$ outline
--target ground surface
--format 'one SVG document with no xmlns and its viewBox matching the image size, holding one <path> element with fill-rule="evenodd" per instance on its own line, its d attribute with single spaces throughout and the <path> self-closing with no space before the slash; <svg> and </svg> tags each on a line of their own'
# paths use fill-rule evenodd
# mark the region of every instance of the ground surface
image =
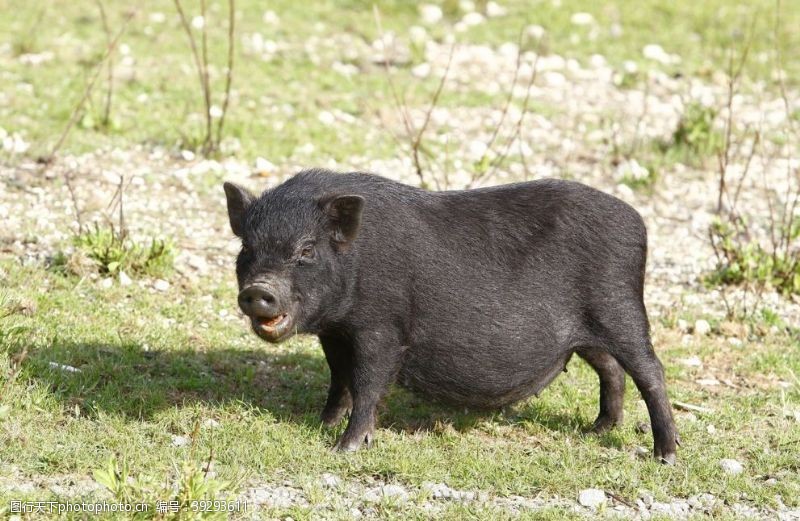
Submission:
<svg viewBox="0 0 800 521">
<path fill-rule="evenodd" d="M 237 4 L 237 72 L 222 154 L 206 161 L 195 152 L 204 121 L 191 56 L 170 2 L 144 2 L 130 24 L 116 56 L 111 126 L 99 126 L 106 86 L 101 78 L 88 108 L 47 169 L 34 160 L 54 148 L 105 41 L 96 6 L 65 4 L 49 10 L 30 3 L 0 0 L 0 12 L 13 9 L 17 16 L 0 18 L 0 139 L 0 514 L 13 515 L 10 500 L 150 501 L 150 518 L 157 500 L 238 499 L 250 508 L 230 515 L 245 518 L 578 518 L 595 516 L 800 519 L 800 301 L 767 291 L 756 314 L 729 320 L 722 297 L 743 308 L 741 290 L 710 287 L 702 281 L 715 264 L 706 234 L 716 205 L 714 159 L 680 150 L 664 150 L 689 105 L 724 106 L 726 55 L 756 24 L 750 59 L 734 103 L 739 131 L 757 123 L 765 143 L 753 161 L 758 173 L 744 182 L 740 203 L 756 221 L 768 212 L 762 189 L 787 192 L 786 166 L 797 168 L 797 147 L 784 132 L 797 118 L 797 60 L 786 60 L 786 104 L 775 81 L 774 3 L 690 2 L 536 2 L 506 2 L 475 7 L 446 1 L 441 14 L 398 1 L 380 4 L 381 36 L 369 2 L 313 3 L 276 2 L 267 13 L 258 1 Z M 317 420 L 327 387 L 327 366 L 314 338 L 297 338 L 279 346 L 266 346 L 251 334 L 236 310 L 232 263 L 238 247 L 228 228 L 221 185 L 223 178 L 263 190 L 306 166 L 367 170 L 434 189 L 458 188 L 553 176 L 579 180 L 615 194 L 634 205 L 646 219 L 650 237 L 647 298 L 656 349 L 664 363 L 682 442 L 677 467 L 664 467 L 650 460 L 646 408 L 630 383 L 623 426 L 599 437 L 585 433 L 596 413 L 598 390 L 595 374 L 578 359 L 539 397 L 493 414 L 448 409 L 395 389 L 383 403 L 375 447 L 349 456 L 329 452 L 342 427 L 326 431 Z M 85 263 L 73 239 L 79 225 L 119 223 L 114 195 L 123 176 L 125 221 L 134 240 L 169 239 L 175 250 L 174 269 L 157 274 L 106 274 Z M 415 172 L 382 61 L 388 60 L 395 89 L 403 93 L 413 121 L 419 127 L 450 57 L 451 41 L 457 42 L 443 93 L 428 125 L 423 180 Z M 220 105 L 226 4 L 209 4 L 211 72 Z M 781 7 L 784 26 L 797 26 L 800 6 L 790 1 Z M 800 47 L 798 34 L 787 31 L 780 41 L 787 56 Z M 107 6 L 112 32 L 121 25 L 123 11 Z M 528 113 L 515 137 L 533 71 Z M 519 34 L 524 27 L 523 56 L 517 69 Z M 502 113 L 517 70 L 511 108 Z M 502 121 L 494 146 L 484 150 Z M 486 169 L 504 151 L 508 159 Z"/>
</svg>

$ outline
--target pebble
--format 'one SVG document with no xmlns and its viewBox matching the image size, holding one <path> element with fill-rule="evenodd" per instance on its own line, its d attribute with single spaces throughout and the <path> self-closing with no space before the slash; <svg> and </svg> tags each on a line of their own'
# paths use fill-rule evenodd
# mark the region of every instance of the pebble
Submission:
<svg viewBox="0 0 800 521">
<path fill-rule="evenodd" d="M 581 490 L 578 497 L 578 502 L 583 506 L 590 508 L 596 508 L 603 504 L 607 501 L 604 490 L 591 488 L 587 489 Z"/>
<path fill-rule="evenodd" d="M 734 459 L 721 459 L 719 464 L 723 471 L 731 475 L 737 475 L 741 474 L 744 470 L 744 466 L 738 461 Z"/>
<path fill-rule="evenodd" d="M 435 25 L 442 19 L 443 15 L 442 9 L 438 5 L 428 4 L 422 4 L 419 8 L 421 18 L 424 23 L 430 25 Z"/>
<path fill-rule="evenodd" d="M 384 498 L 392 498 L 400 502 L 404 502 L 409 499 L 409 495 L 405 488 L 399 485 L 392 484 L 388 484 L 370 489 L 364 494 L 363 499 L 368 502 L 374 503 L 379 502 Z"/>
<path fill-rule="evenodd" d="M 120 271 L 118 275 L 120 285 L 123 286 L 128 286 L 132 284 L 132 280 L 124 271 Z"/>
<path fill-rule="evenodd" d="M 329 473 L 323 473 L 320 478 L 321 483 L 323 487 L 333 489 L 339 488 L 341 484 L 341 479 L 337 476 L 333 474 Z"/>
<path fill-rule="evenodd" d="M 153 283 L 153 287 L 158 291 L 166 291 L 169 289 L 170 285 L 166 280 L 160 279 L 156 279 Z"/>
<path fill-rule="evenodd" d="M 698 335 L 704 336 L 709 334 L 711 331 L 711 327 L 708 321 L 700 319 L 695 322 L 694 327 L 694 332 Z"/>
<path fill-rule="evenodd" d="M 189 437 L 180 435 L 172 435 L 172 445 L 176 447 L 183 447 L 189 444 L 191 440 L 190 439 Z"/>
</svg>

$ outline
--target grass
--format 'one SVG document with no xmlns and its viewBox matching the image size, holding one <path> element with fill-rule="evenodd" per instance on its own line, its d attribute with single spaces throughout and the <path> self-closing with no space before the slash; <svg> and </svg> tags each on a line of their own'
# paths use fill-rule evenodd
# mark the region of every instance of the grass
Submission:
<svg viewBox="0 0 800 521">
<path fill-rule="evenodd" d="M 105 490 L 86 489 L 86 498 L 148 501 L 235 497 L 254 484 L 291 482 L 309 498 L 310 505 L 267 509 L 258 515 L 299 519 L 348 518 L 350 514 L 319 482 L 321 472 L 333 472 L 350 484 L 365 484 L 374 478 L 406 486 L 414 492 L 408 504 L 386 499 L 374 505 L 375 516 L 390 519 L 428 519 L 420 486 L 426 480 L 500 497 L 515 496 L 574 499 L 581 488 L 600 487 L 632 503 L 644 492 L 664 501 L 709 492 L 726 502 L 762 507 L 800 506 L 800 422 L 800 338 L 779 314 L 766 309 L 748 324 L 751 334 L 738 348 L 726 340 L 728 324 L 714 323 L 715 334 L 683 343 L 675 321 L 701 318 L 685 311 L 654 324 L 655 343 L 667 369 L 671 399 L 712 409 L 708 414 L 675 413 L 683 442 L 677 468 L 668 468 L 633 455 L 638 446 L 651 447 L 652 437 L 634 429 L 648 417 L 638 394 L 629 381 L 625 424 L 601 437 L 584 433 L 597 413 L 598 387 L 595 374 L 578 359 L 539 397 L 491 415 L 448 409 L 395 388 L 383 403 L 375 447 L 346 457 L 329 450 L 344 427 L 321 429 L 317 418 L 327 391 L 327 366 L 314 338 L 296 338 L 278 347 L 261 344 L 234 315 L 236 292 L 232 274 L 189 283 L 169 271 L 177 245 L 117 243 L 102 230 L 90 231 L 61 246 L 92 260 L 92 271 L 169 277 L 167 292 L 152 291 L 147 284 L 104 287 L 64 258 L 64 271 L 0 258 L 0 483 L 36 482 L 36 488 L 11 491 L 0 485 L 0 515 L 7 515 L 10 499 L 41 500 L 60 497 L 49 485 L 93 480 Z M 393 106 L 381 65 L 348 58 L 341 49 L 370 43 L 378 36 L 370 1 L 354 0 L 300 3 L 280 0 L 268 4 L 281 18 L 276 26 L 263 21 L 263 2 L 238 1 L 236 70 L 225 135 L 241 144 L 232 154 L 250 162 L 260 155 L 278 163 L 292 163 L 296 148 L 312 142 L 311 162 L 398 156 L 398 147 L 373 115 Z M 727 49 L 756 21 L 746 80 L 764 79 L 772 90 L 772 0 L 691 2 L 507 0 L 508 15 L 456 34 L 460 42 L 494 45 L 517 40 L 521 26 L 535 24 L 545 27 L 544 51 L 586 62 L 597 52 L 622 73 L 625 60 L 637 61 L 640 73 L 620 76 L 624 88 L 634 88 L 653 63 L 641 56 L 644 45 L 658 44 L 681 57 L 680 65 L 657 66 L 668 74 L 710 78 L 724 68 Z M 104 92 L 103 74 L 85 114 L 67 138 L 61 153 L 82 153 L 110 147 L 198 149 L 202 135 L 202 103 L 186 39 L 169 0 L 144 0 L 122 39 L 110 126 L 100 125 Z M 0 121 L 8 133 L 19 132 L 33 145 L 23 159 L 48 154 L 70 115 L 106 42 L 98 12 L 79 2 L 42 3 L 0 0 L 0 32 L 0 77 L 6 87 L 0 96 Z M 701 107 L 688 110 L 669 144 L 650 143 L 639 159 L 651 175 L 621 180 L 640 191 L 652 192 L 670 163 L 707 160 L 717 137 Z M 223 79 L 225 1 L 209 1 L 209 54 L 217 93 Z M 409 64 L 398 67 L 394 79 L 411 106 L 426 107 L 439 78 L 415 79 L 409 70 L 422 58 L 418 48 Z M 488 94 L 461 85 L 442 92 L 440 107 L 502 108 L 506 93 Z M 384 28 L 407 40 L 409 26 L 421 23 L 414 2 L 379 1 Z M 516 517 L 491 503 L 447 503 L 439 516 L 444 519 Z M 248 51 L 240 39 L 256 33 L 282 44 L 268 61 Z M 198 192 L 217 194 L 222 174 L 213 172 L 190 179 Z M 572 510 L 556 506 L 519 517 L 558 519 L 578 517 Z M 323 124 L 317 115 L 333 108 L 358 118 L 356 123 Z M 798 2 L 783 2 L 783 28 L 800 25 Z M 729 477 L 717 466 L 720 458 L 734 458 L 746 465 L 744 474 Z M 800 46 L 800 33 L 785 30 L 781 37 L 786 57 Z M 107 3 L 110 26 L 116 30 L 129 6 Z M 355 64 L 361 73 L 349 79 L 330 68 L 334 60 Z M 23 64 L 21 54 L 53 52 L 53 58 L 38 65 Z M 460 20 L 456 1 L 442 1 L 446 25 Z M 787 85 L 797 87 L 800 61 L 787 59 Z M 577 27 L 569 20 L 575 12 L 590 12 L 597 24 Z M 560 110 L 531 100 L 532 111 L 548 118 Z M 426 30 L 439 40 L 452 28 L 443 24 Z M 698 356 L 705 368 L 687 367 L 681 359 Z M 713 386 L 697 384 L 710 373 L 723 383 Z M 709 514 L 724 519 L 733 515 L 723 507 Z M 333 46 L 326 40 L 335 36 L 347 41 Z M 185 4 L 196 15 L 197 3 Z"/>
<path fill-rule="evenodd" d="M 375 447 L 346 457 L 329 451 L 341 429 L 324 430 L 316 419 L 326 393 L 327 366 L 314 340 L 300 337 L 279 346 L 263 345 L 237 320 L 219 312 L 234 307 L 235 289 L 232 281 L 210 282 L 162 293 L 132 290 L 117 286 L 106 289 L 39 268 L 3 263 L 6 288 L 36 288 L 30 291 L 13 290 L 6 302 L 33 297 L 34 316 L 15 313 L 0 321 L 3 414 L 0 420 L 2 474 L 16 471 L 26 476 L 102 476 L 113 457 L 143 483 L 166 483 L 168 489 L 192 478 L 211 456 L 216 474 L 211 484 L 227 495 L 241 493 L 249 479 L 293 480 L 313 499 L 325 500 L 317 481 L 320 472 L 332 472 L 347 480 L 381 479 L 414 487 L 425 481 L 444 482 L 455 488 L 485 491 L 493 495 L 557 496 L 575 498 L 577 490 L 597 486 L 633 502 L 645 490 L 661 500 L 709 492 L 728 502 L 743 502 L 760 507 L 774 507 L 778 495 L 787 505 L 798 506 L 800 423 L 789 413 L 800 408 L 800 346 L 796 336 L 776 334 L 733 348 L 721 338 L 704 339 L 691 348 L 682 346 L 672 329 L 660 325 L 656 330 L 656 344 L 665 363 L 672 399 L 714 409 L 707 415 L 676 414 L 683 443 L 678 467 L 668 468 L 632 455 L 637 446 L 651 447 L 651 435 L 637 433 L 633 425 L 647 420 L 646 411 L 632 385 L 628 388 L 624 426 L 600 437 L 584 433 L 596 414 L 598 390 L 595 375 L 579 360 L 540 397 L 495 414 L 481 415 L 434 405 L 401 390 L 394 390 L 384 402 Z M 734 387 L 696 385 L 703 372 L 679 364 L 678 359 L 695 355 L 722 380 L 729 379 Z M 737 458 L 747 469 L 741 476 L 726 476 L 717 465 L 721 458 Z M 313 516 L 314 504 L 307 508 L 275 509 L 271 514 L 303 519 Z M 416 511 L 417 506 L 383 505 L 389 518 Z M 27 356 L 18 375 L 11 379 L 11 360 L 27 347 Z M 141 500 L 154 498 L 132 484 L 123 497 Z M 27 494 L 0 492 L 0 506 Z M 479 514 L 462 504 L 447 515 Z M 184 436 L 192 442 L 184 447 L 173 446 L 173 436 Z M 52 362 L 80 369 L 71 373 L 52 366 Z M 776 485 L 764 484 L 770 476 L 779 479 Z M 41 491 L 27 495 L 41 501 Z M 207 427 L 210 418 L 219 426 Z"/>
<path fill-rule="evenodd" d="M 289 157 L 298 146 L 314 142 L 319 156 L 343 161 L 355 154 L 377 157 L 390 154 L 395 145 L 383 129 L 350 124 L 325 125 L 316 118 L 322 108 L 333 106 L 358 117 L 392 105 L 381 65 L 357 61 L 361 74 L 349 79 L 331 69 L 332 62 L 349 60 L 323 42 L 335 35 L 351 39 L 345 46 L 369 45 L 378 35 L 369 1 L 351 0 L 344 2 L 315 2 L 301 9 L 293 2 L 282 0 L 269 5 L 281 17 L 277 26 L 262 22 L 263 5 L 253 1 L 238 2 L 236 66 L 234 94 L 225 134 L 240 141 L 239 155 L 251 160 L 258 156 Z M 492 19 L 457 36 L 463 42 L 495 44 L 516 40 L 524 24 L 540 24 L 546 29 L 545 50 L 584 60 L 598 52 L 620 69 L 625 60 L 635 60 L 646 68 L 654 65 L 641 56 L 644 45 L 655 43 L 682 57 L 680 65 L 659 66 L 674 74 L 709 76 L 725 63 L 726 52 L 748 32 L 752 19 L 756 22 L 748 73 L 753 78 L 769 79 L 772 68 L 774 2 L 767 0 L 748 2 L 664 2 L 620 0 L 600 4 L 586 0 L 565 2 L 508 0 L 508 16 Z M 138 10 L 121 42 L 128 54 L 115 58 L 123 68 L 117 71 L 110 127 L 100 126 L 105 84 L 101 79 L 85 116 L 66 140 L 64 152 L 85 152 L 101 146 L 162 145 L 168 148 L 197 148 L 202 135 L 202 104 L 188 46 L 171 2 L 149 0 L 137 4 Z M 18 0 L 0 0 L 0 9 L 16 15 L 0 19 L 0 42 L 9 45 L 0 56 L 4 83 L 10 86 L 0 107 L 0 119 L 7 131 L 21 132 L 32 145 L 29 156 L 46 155 L 66 123 L 105 44 L 99 13 L 80 3 L 67 3 L 54 10 Z M 209 4 L 209 52 L 216 93 L 221 90 L 225 52 L 224 2 L 214 1 Z M 407 27 L 421 23 L 413 2 L 379 1 L 384 28 L 408 42 Z M 412 105 L 425 106 L 439 79 L 417 80 L 410 75 L 410 66 L 399 68 L 395 80 Z M 246 50 L 240 38 L 256 33 L 284 45 L 269 61 Z M 783 5 L 783 28 L 800 24 L 800 10 L 793 0 Z M 129 7 L 107 5 L 111 31 L 117 31 Z M 780 37 L 786 57 L 799 47 L 800 35 L 787 29 Z M 51 52 L 54 59 L 30 66 L 17 59 L 21 54 Z M 576 27 L 569 19 L 575 12 L 590 12 L 597 24 Z M 798 77 L 797 60 L 787 60 L 788 83 L 794 85 Z M 460 19 L 453 1 L 444 4 L 447 23 Z M 445 92 L 441 100 L 443 107 L 457 103 L 458 94 Z M 505 92 L 480 102 L 500 108 Z M 428 30 L 437 39 L 451 28 L 442 25 Z M 151 17 L 154 12 L 166 15 L 162 23 Z M 196 15 L 197 5 L 187 4 L 186 9 Z M 292 125 L 279 124 L 289 116 Z"/>
</svg>

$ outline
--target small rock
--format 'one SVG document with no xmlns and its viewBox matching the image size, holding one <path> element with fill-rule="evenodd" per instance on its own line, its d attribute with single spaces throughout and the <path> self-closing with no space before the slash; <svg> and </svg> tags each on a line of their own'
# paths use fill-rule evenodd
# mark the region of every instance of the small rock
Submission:
<svg viewBox="0 0 800 521">
<path fill-rule="evenodd" d="M 431 4 L 424 4 L 419 7 L 420 14 L 423 22 L 429 25 L 433 25 L 439 22 L 442 18 L 443 14 L 442 10 L 439 6 Z"/>
<path fill-rule="evenodd" d="M 635 430 L 637 433 L 644 434 L 649 433 L 651 428 L 649 423 L 641 422 L 637 422 L 636 427 L 635 425 Z"/>
<path fill-rule="evenodd" d="M 384 498 L 393 498 L 400 502 L 404 502 L 408 500 L 409 496 L 407 491 L 401 485 L 388 484 L 368 490 L 364 495 L 364 500 L 368 502 L 376 503 L 381 501 Z"/>
<path fill-rule="evenodd" d="M 772 486 L 776 485 L 778 484 L 778 480 L 775 478 L 767 478 L 769 479 L 765 480 L 765 485 Z"/>
<path fill-rule="evenodd" d="M 635 450 L 635 453 L 636 457 L 643 459 L 648 459 L 650 456 L 650 450 L 645 447 L 641 446 L 637 446 Z"/>
<path fill-rule="evenodd" d="M 685 365 L 689 367 L 702 367 L 702 361 L 697 356 L 693 356 L 688 358 L 682 359 L 679 361 L 684 365 Z"/>
<path fill-rule="evenodd" d="M 170 285 L 166 280 L 160 279 L 156 279 L 153 284 L 154 289 L 158 291 L 166 291 L 169 289 Z"/>
<path fill-rule="evenodd" d="M 323 124 L 327 126 L 332 126 L 335 122 L 335 116 L 329 111 L 323 111 L 318 114 L 318 120 Z"/>
<path fill-rule="evenodd" d="M 708 335 L 711 331 L 711 327 L 708 321 L 704 320 L 705 319 L 700 319 L 695 322 L 694 326 L 694 330 L 695 334 L 701 335 L 703 336 Z"/>
<path fill-rule="evenodd" d="M 100 284 L 101 288 L 106 289 L 111 288 L 113 284 L 113 280 L 109 277 L 110 278 L 105 278 L 101 280 Z"/>
<path fill-rule="evenodd" d="M 590 13 L 582 12 L 577 12 L 572 15 L 570 19 L 571 23 L 575 25 L 582 26 L 590 25 L 594 23 L 594 17 Z"/>
<path fill-rule="evenodd" d="M 209 418 L 204 421 L 203 425 L 206 427 L 211 428 L 215 428 L 219 426 L 221 424 L 213 418 Z"/>
<path fill-rule="evenodd" d="M 128 286 L 132 284 L 132 280 L 124 271 L 120 271 L 118 276 L 120 285 L 123 286 Z"/>
<path fill-rule="evenodd" d="M 333 474 L 329 473 L 323 473 L 320 479 L 322 486 L 326 488 L 335 489 L 339 487 L 341 483 L 341 481 L 339 477 Z"/>
<path fill-rule="evenodd" d="M 493 1 L 489 1 L 486 5 L 486 13 L 489 18 L 495 17 L 500 17 L 505 16 L 508 12 L 506 8 Z"/>
<path fill-rule="evenodd" d="M 172 435 L 172 445 L 176 447 L 183 447 L 189 444 L 190 440 L 188 437 L 180 435 Z"/>
<path fill-rule="evenodd" d="M 580 491 L 578 501 L 582 506 L 590 508 L 596 508 L 605 503 L 606 501 L 606 496 L 604 490 L 590 488 Z"/>
<path fill-rule="evenodd" d="M 481 24 L 486 20 L 482 14 L 476 12 L 467 13 L 463 18 L 461 23 L 465 24 L 467 27 L 476 26 Z"/>
<path fill-rule="evenodd" d="M 181 154 L 181 158 L 186 161 L 190 161 L 194 160 L 196 156 L 195 156 L 194 152 L 193 152 L 189 150 L 182 150 L 180 154 Z"/>
<path fill-rule="evenodd" d="M 689 326 L 687 321 L 683 319 L 678 319 L 676 324 L 679 331 L 686 333 L 689 329 Z"/>
<path fill-rule="evenodd" d="M 706 428 L 708 434 L 712 434 L 712 435 L 716 433 L 716 429 L 714 425 L 713 424 L 709 424 Z"/>
<path fill-rule="evenodd" d="M 719 464 L 723 471 L 731 475 L 736 475 L 740 474 L 744 471 L 744 467 L 741 463 L 734 459 L 721 459 Z"/>
</svg>

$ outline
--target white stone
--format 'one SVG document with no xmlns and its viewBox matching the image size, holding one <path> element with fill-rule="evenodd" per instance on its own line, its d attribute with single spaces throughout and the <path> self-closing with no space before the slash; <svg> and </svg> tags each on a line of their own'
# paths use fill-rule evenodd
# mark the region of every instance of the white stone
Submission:
<svg viewBox="0 0 800 521">
<path fill-rule="evenodd" d="M 338 488 L 341 484 L 341 479 L 337 476 L 333 474 L 329 473 L 323 473 L 320 478 L 321 483 L 323 487 L 333 489 Z"/>
<path fill-rule="evenodd" d="M 443 14 L 442 10 L 439 6 L 431 4 L 422 4 L 419 8 L 421 18 L 423 22 L 429 25 L 433 25 L 439 22 L 442 18 Z"/>
<path fill-rule="evenodd" d="M 264 12 L 262 19 L 263 22 L 270 25 L 278 25 L 280 22 L 280 18 L 273 10 L 269 10 Z"/>
<path fill-rule="evenodd" d="M 132 279 L 123 271 L 120 271 L 118 276 L 120 285 L 123 286 L 128 286 L 132 283 Z"/>
<path fill-rule="evenodd" d="M 537 41 L 544 37 L 546 32 L 544 28 L 540 25 L 530 25 L 525 28 L 525 34 L 529 37 Z"/>
<path fill-rule="evenodd" d="M 604 490 L 591 488 L 587 489 L 581 490 L 578 497 L 578 502 L 583 506 L 591 508 L 595 508 L 598 507 L 606 502 L 606 496 Z"/>
<path fill-rule="evenodd" d="M 153 284 L 154 289 L 158 291 L 166 291 L 169 289 L 170 285 L 166 280 L 160 279 L 156 279 Z"/>
<path fill-rule="evenodd" d="M 594 17 L 589 13 L 583 12 L 579 12 L 573 14 L 570 19 L 571 23 L 575 25 L 582 26 L 590 25 L 594 23 Z"/>
<path fill-rule="evenodd" d="M 477 140 L 473 140 L 468 144 L 467 155 L 468 159 L 474 162 L 476 161 L 480 161 L 488 151 L 488 147 L 483 141 Z"/>
<path fill-rule="evenodd" d="M 648 178 L 650 174 L 649 170 L 645 167 L 642 166 L 634 159 L 621 162 L 617 167 L 616 172 L 616 179 L 619 180 L 629 179 L 636 180 L 643 180 Z"/>
<path fill-rule="evenodd" d="M 668 54 L 659 44 L 648 44 L 643 48 L 642 53 L 645 58 L 667 65 L 680 60 L 675 56 Z"/>
<path fill-rule="evenodd" d="M 179 435 L 172 435 L 172 445 L 176 447 L 183 447 L 189 444 L 190 442 L 190 438 L 185 436 Z"/>
<path fill-rule="evenodd" d="M 702 361 L 697 356 L 693 356 L 688 358 L 680 359 L 680 362 L 684 365 L 690 367 L 702 367 Z"/>
<path fill-rule="evenodd" d="M 718 462 L 723 471 L 731 475 L 736 475 L 740 474 L 744 471 L 744 467 L 741 463 L 734 459 L 723 459 Z"/>
<path fill-rule="evenodd" d="M 335 116 L 329 111 L 323 111 L 318 114 L 318 120 L 325 125 L 329 126 L 335 124 Z"/>
<path fill-rule="evenodd" d="M 413 67 L 411 71 L 413 76 L 420 78 L 425 78 L 429 76 L 431 71 L 431 66 L 428 62 L 424 62 L 414 67 Z"/>
<path fill-rule="evenodd" d="M 704 335 L 702 336 L 708 335 L 711 331 L 711 327 L 708 321 L 700 319 L 695 322 L 694 327 L 694 332 L 699 335 Z"/>
<path fill-rule="evenodd" d="M 472 12 L 466 14 L 462 19 L 462 23 L 468 27 L 476 26 L 481 24 L 485 21 L 485 17 L 481 14 L 476 12 Z"/>
<path fill-rule="evenodd" d="M 409 36 L 412 42 L 418 45 L 423 45 L 427 39 L 428 36 L 425 28 L 417 25 L 409 27 Z"/>
<path fill-rule="evenodd" d="M 487 16 L 491 18 L 496 17 L 500 17 L 505 16 L 508 12 L 506 8 L 494 1 L 489 1 L 486 5 L 486 12 Z"/>
</svg>

